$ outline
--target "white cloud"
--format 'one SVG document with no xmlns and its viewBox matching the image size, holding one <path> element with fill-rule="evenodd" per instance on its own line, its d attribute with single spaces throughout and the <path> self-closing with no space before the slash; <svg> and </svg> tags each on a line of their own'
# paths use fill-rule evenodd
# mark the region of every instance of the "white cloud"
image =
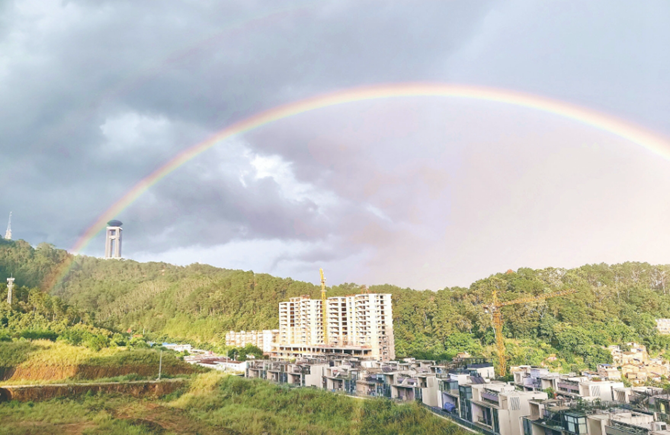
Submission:
<svg viewBox="0 0 670 435">
<path fill-rule="evenodd" d="M 133 254 L 133 259 L 139 261 L 162 261 L 179 265 L 185 265 L 196 263 L 208 264 L 229 269 L 252 270 L 257 273 L 268 273 L 281 277 L 290 277 L 294 279 L 318 283 L 318 269 L 322 267 L 326 269 L 328 276 L 332 278 L 332 284 L 355 280 L 360 274 L 361 265 L 371 256 L 371 252 L 365 251 L 349 256 L 335 260 L 321 262 L 317 254 L 311 255 L 330 243 L 336 243 L 335 239 L 322 242 L 306 242 L 271 239 L 269 240 L 236 240 L 224 245 L 208 246 L 195 246 L 171 249 L 162 253 L 140 252 Z"/>
<path fill-rule="evenodd" d="M 110 153 L 134 151 L 138 151 L 143 148 L 152 147 L 162 147 L 167 143 L 172 132 L 169 121 L 165 117 L 159 116 L 153 117 L 139 114 L 135 112 L 123 112 L 113 117 L 107 118 L 100 127 L 105 139 L 104 151 Z"/>
<path fill-rule="evenodd" d="M 285 198 L 292 201 L 302 201 L 307 200 L 311 201 L 317 205 L 323 214 L 324 209 L 336 206 L 339 202 L 337 196 L 333 193 L 323 188 L 319 188 L 309 183 L 297 180 L 291 163 L 286 161 L 277 155 L 266 156 L 257 154 L 249 161 L 255 170 L 254 177 L 257 179 L 270 178 L 276 182 Z"/>
</svg>

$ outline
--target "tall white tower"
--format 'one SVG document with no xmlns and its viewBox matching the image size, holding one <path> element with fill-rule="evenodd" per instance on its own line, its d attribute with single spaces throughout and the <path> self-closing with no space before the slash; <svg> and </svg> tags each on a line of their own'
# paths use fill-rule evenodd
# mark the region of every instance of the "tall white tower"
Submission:
<svg viewBox="0 0 670 435">
<path fill-rule="evenodd" d="M 117 258 L 115 259 L 121 258 L 122 236 L 122 222 L 117 220 L 110 220 L 108 224 L 106 231 L 105 252 L 105 258 Z"/>
<path fill-rule="evenodd" d="M 13 301 L 13 285 L 15 278 L 11 277 L 10 276 L 7 280 L 8 297 L 7 300 L 8 304 L 11 305 Z"/>
<path fill-rule="evenodd" d="M 12 212 L 10 211 L 9 217 L 8 224 L 4 238 L 11 241 L 12 237 L 11 224 L 11 220 Z"/>
</svg>

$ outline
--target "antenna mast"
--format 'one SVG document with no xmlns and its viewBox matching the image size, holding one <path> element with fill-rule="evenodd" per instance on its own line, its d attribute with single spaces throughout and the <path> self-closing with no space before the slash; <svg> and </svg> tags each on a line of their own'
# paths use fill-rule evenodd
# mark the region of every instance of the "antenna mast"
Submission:
<svg viewBox="0 0 670 435">
<path fill-rule="evenodd" d="M 12 239 L 11 222 L 12 212 L 10 211 L 7 229 L 4 237 L 5 239 L 10 240 Z"/>
</svg>

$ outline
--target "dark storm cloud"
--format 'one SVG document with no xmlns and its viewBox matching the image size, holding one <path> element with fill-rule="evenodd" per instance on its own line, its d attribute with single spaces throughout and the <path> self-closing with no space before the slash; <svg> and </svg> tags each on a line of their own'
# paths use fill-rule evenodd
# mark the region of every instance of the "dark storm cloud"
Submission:
<svg viewBox="0 0 670 435">
<path fill-rule="evenodd" d="M 667 2 L 650 2 L 638 7 L 625 2 L 593 2 L 585 9 L 572 2 L 409 2 L 340 1 L 283 3 L 256 1 L 223 2 L 47 1 L 0 2 L 0 215 L 14 209 L 14 234 L 35 244 L 45 241 L 67 248 L 101 214 L 134 185 L 179 152 L 240 119 L 278 105 L 342 88 L 400 81 L 451 81 L 505 87 L 562 98 L 635 119 L 663 130 L 670 111 L 666 80 L 670 58 L 665 47 Z M 635 250 L 635 245 L 607 245 L 624 231 L 631 240 L 649 237 L 630 228 L 659 228 L 628 213 L 639 209 L 647 216 L 663 216 L 652 204 L 653 186 L 663 186 L 662 170 L 617 148 L 617 141 L 521 111 L 503 111 L 499 106 L 410 101 L 344 105 L 292 118 L 220 144 L 167 176 L 117 217 L 125 222 L 126 255 L 182 262 L 209 261 L 306 278 L 299 270 L 324 262 L 337 269 L 341 280 L 361 279 L 437 288 L 447 282 L 462 284 L 491 272 L 517 266 L 564 265 L 575 257 L 538 255 L 540 245 L 569 249 L 574 240 L 594 238 L 579 261 L 605 261 Z M 631 168 L 592 146 L 598 140 L 626 158 Z M 623 192 L 638 205 L 615 208 L 608 200 Z M 96 238 L 85 253 L 100 255 L 102 243 Z M 596 214 L 589 205 L 598 204 L 604 215 Z M 584 176 L 597 167 L 598 177 Z M 573 223 L 573 216 L 590 216 Z"/>
<path fill-rule="evenodd" d="M 486 8 L 486 2 L 459 4 L 427 3 L 422 10 L 416 10 L 409 1 L 390 4 L 349 2 L 305 3 L 278 9 L 271 3 L 256 2 L 187 4 L 176 2 L 156 4 L 131 2 L 8 2 L 2 10 L 2 21 L 9 24 L 0 43 L 3 49 L 0 120 L 3 150 L 1 184 L 14 187 L 5 191 L 4 203 L 14 206 L 24 237 L 36 243 L 44 239 L 66 247 L 90 222 L 132 185 L 177 152 L 230 122 L 265 108 L 319 92 L 365 83 L 438 77 L 440 63 L 473 32 Z M 154 213 L 144 213 L 152 224 L 138 225 L 137 237 L 155 237 L 158 228 L 183 227 L 169 242 L 178 245 L 194 241 L 206 244 L 224 242 L 232 237 L 249 237 L 304 238 L 315 226 L 326 233 L 335 230 L 318 223 L 313 203 L 283 200 L 269 180 L 259 180 L 246 188 L 228 178 L 211 188 L 202 173 L 185 173 L 179 181 L 167 181 L 152 190 Z M 138 137 L 132 147 L 110 153 L 115 144 L 100 131 L 103 124 L 128 112 L 166 120 L 173 134 L 159 143 L 147 137 Z M 169 246 L 157 243 L 153 249 L 164 249 Z M 180 219 L 167 219 L 179 212 Z M 298 220 L 303 230 L 293 228 Z M 20 185 L 11 182 L 20 176 Z"/>
</svg>

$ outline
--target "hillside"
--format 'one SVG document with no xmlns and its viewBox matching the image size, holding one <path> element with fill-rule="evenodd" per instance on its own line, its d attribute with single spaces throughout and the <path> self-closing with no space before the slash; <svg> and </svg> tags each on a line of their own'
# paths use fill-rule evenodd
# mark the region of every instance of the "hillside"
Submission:
<svg viewBox="0 0 670 435">
<path fill-rule="evenodd" d="M 47 340 L 0 342 L 0 385 L 90 380 L 125 376 L 154 378 L 158 375 L 159 353 L 152 349 L 139 349 L 113 346 L 100 349 L 93 349 L 83 346 L 76 346 L 62 341 L 52 342 Z M 165 352 L 161 362 L 162 376 L 187 375 L 204 371 L 198 367 L 182 361 L 173 352 Z"/>
<path fill-rule="evenodd" d="M 73 433 L 96 434 L 247 434 L 251 435 L 274 434 L 414 434 L 418 435 L 440 433 L 458 435 L 467 433 L 454 424 L 431 414 L 417 404 L 400 405 L 384 399 L 362 400 L 317 390 L 284 388 L 261 381 L 229 377 L 213 372 L 196 376 L 188 387 L 160 398 L 147 398 L 140 400 L 120 394 L 88 395 L 73 399 L 54 399 L 42 402 L 28 403 L 11 402 L 0 406 L 0 434 L 54 434 Z"/>
<path fill-rule="evenodd" d="M 610 359 L 603 345 L 635 340 L 645 343 L 653 353 L 670 348 L 670 338 L 656 334 L 654 318 L 670 316 L 670 266 L 654 266 L 644 263 L 626 263 L 617 265 L 588 265 L 570 270 L 551 268 L 541 270 L 521 269 L 477 281 L 468 288 L 448 288 L 438 291 L 420 291 L 388 285 L 371 286 L 370 291 L 393 293 L 396 352 L 398 356 L 446 358 L 462 350 L 490 355 L 494 338 L 490 317 L 483 312 L 482 305 L 487 302 L 493 285 L 498 287 L 503 301 L 572 287 L 577 290 L 576 294 L 535 303 L 503 308 L 508 351 L 513 363 L 541 364 L 549 355 L 556 354 L 563 368 L 592 366 Z M 65 252 L 43 244 L 34 249 L 27 242 L 3 242 L 0 246 L 0 281 L 13 272 L 18 284 L 41 289 L 94 316 L 96 325 L 118 330 L 142 330 L 154 336 L 205 342 L 221 346 L 227 330 L 277 328 L 278 302 L 307 293 L 318 298 L 319 288 L 311 284 L 246 271 L 228 270 L 198 264 L 182 267 L 161 263 L 140 263 L 128 260 L 110 261 L 82 256 L 73 259 L 69 273 L 52 288 L 48 284 L 61 264 L 72 257 Z M 359 286 L 355 284 L 329 287 L 329 295 L 343 295 L 358 292 Z M 4 290 L 4 284 L 0 284 L 0 298 Z"/>
</svg>

